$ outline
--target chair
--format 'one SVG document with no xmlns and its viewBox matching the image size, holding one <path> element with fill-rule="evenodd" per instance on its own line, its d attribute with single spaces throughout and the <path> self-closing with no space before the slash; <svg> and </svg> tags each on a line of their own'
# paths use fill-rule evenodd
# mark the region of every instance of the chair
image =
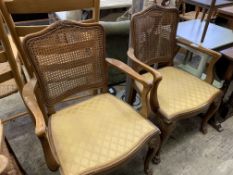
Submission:
<svg viewBox="0 0 233 175">
<path fill-rule="evenodd" d="M 203 118 L 201 126 L 201 130 L 203 133 L 207 133 L 207 123 L 219 107 L 220 99 L 222 94 L 220 90 L 210 85 L 213 80 L 213 67 L 216 60 L 212 60 L 209 64 L 207 77 L 205 82 L 190 74 L 172 66 L 172 60 L 175 54 L 176 48 L 176 34 L 178 19 L 178 10 L 174 8 L 164 8 L 155 5 L 133 16 L 131 23 L 132 48 L 128 49 L 128 56 L 133 69 L 138 72 L 146 71 L 141 75 L 154 85 L 150 92 L 150 96 L 149 101 L 151 109 L 147 108 L 147 114 L 152 113 L 155 117 L 156 122 L 161 131 L 161 145 L 164 144 L 176 126 L 177 121 L 198 115 L 208 110 Z M 131 87 L 129 92 L 129 103 L 132 103 L 135 95 L 134 89 L 136 89 L 140 95 L 143 88 L 136 80 Z M 158 65 L 159 69 L 157 70 L 151 67 L 156 64 Z M 158 157 L 154 159 L 155 162 L 159 161 L 159 154 Z M 201 46 L 197 46 L 203 49 Z"/>
<path fill-rule="evenodd" d="M 0 18 L 0 65 L 0 98 L 3 98 L 14 93 L 18 91 L 18 88 L 22 90 L 23 84 L 23 79 L 21 75 L 22 75 L 20 69 L 20 62 L 16 60 L 13 54 L 8 37 L 6 34 L 5 29 L 3 24 L 3 20 L 0 15 Z"/>
<path fill-rule="evenodd" d="M 32 66 L 35 75 L 38 81 L 33 79 L 27 83 L 23 89 L 23 97 L 26 105 L 33 115 L 36 123 L 35 132 L 39 138 L 42 144 L 48 166 L 52 170 L 56 170 L 59 166 L 61 174 L 94 174 L 107 171 L 129 159 L 133 155 L 146 143 L 149 143 L 149 151 L 145 160 L 145 173 L 149 174 L 149 162 L 157 148 L 159 143 L 159 131 L 156 127 L 126 104 L 107 93 L 107 63 L 116 67 L 125 72 L 142 83 L 145 88 L 143 93 L 148 94 L 151 85 L 144 81 L 143 77 L 135 72 L 129 67 L 120 61 L 109 58 L 105 60 L 105 48 L 104 31 L 101 25 L 97 24 L 84 24 L 68 21 L 58 21 L 45 30 L 25 37 L 23 44 L 28 60 Z M 53 107 L 67 97 L 75 93 L 98 89 L 99 94 L 84 101 L 57 111 Z M 47 115 L 43 115 L 37 101 L 39 95 L 42 99 L 43 103 L 46 108 Z M 38 96 L 34 93 L 37 88 L 41 90 Z"/>
<path fill-rule="evenodd" d="M 8 25 L 14 41 L 15 42 L 20 54 L 19 56 L 22 61 L 26 67 L 31 78 L 32 77 L 33 77 L 30 70 L 30 65 L 24 60 L 25 54 L 22 48 L 21 39 L 19 39 L 25 36 L 25 35 L 39 31 L 44 28 L 46 27 L 46 25 L 30 26 L 17 26 L 14 22 L 13 17 L 12 19 L 12 14 L 20 14 L 43 13 L 49 13 L 61 11 L 67 11 L 81 9 L 93 9 L 92 18 L 82 22 L 97 22 L 99 19 L 99 4 L 100 4 L 99 0 L 70 0 L 66 1 L 60 0 L 52 0 L 48 1 L 44 0 L 14 0 L 10 1 L 0 0 L 0 7 L 7 24 Z"/>
<path fill-rule="evenodd" d="M 10 149 L 8 144 L 7 143 L 4 139 L 3 126 L 1 119 L 0 122 L 0 174 L 3 175 L 23 175 L 24 173 L 24 172 L 21 167 L 18 163 L 17 159 L 15 158 L 14 154 L 11 153 L 11 149 Z"/>
</svg>

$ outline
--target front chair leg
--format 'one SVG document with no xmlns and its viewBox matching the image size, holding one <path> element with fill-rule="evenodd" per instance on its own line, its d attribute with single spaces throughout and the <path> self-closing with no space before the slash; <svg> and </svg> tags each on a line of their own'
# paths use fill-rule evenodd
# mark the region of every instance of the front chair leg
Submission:
<svg viewBox="0 0 233 175">
<path fill-rule="evenodd" d="M 55 158 L 50 147 L 48 139 L 45 133 L 43 136 L 39 137 L 40 141 L 41 142 L 45 157 L 45 160 L 49 169 L 52 171 L 54 171 L 58 170 L 59 166 L 58 162 Z"/>
<path fill-rule="evenodd" d="M 162 147 L 166 142 L 175 128 L 176 126 L 176 122 L 168 123 L 167 123 L 162 120 L 159 123 L 159 127 L 161 131 L 161 143 L 159 148 L 157 152 L 153 158 L 152 160 L 154 164 L 159 164 L 161 160 L 160 159 L 160 155 Z"/>
<path fill-rule="evenodd" d="M 152 138 L 149 143 L 148 151 L 145 159 L 144 166 L 144 171 L 146 175 L 151 175 L 153 174 L 153 170 L 149 167 L 151 166 L 149 166 L 152 159 L 155 154 L 158 150 L 160 146 L 160 135 L 157 134 L 157 135 Z"/>
<path fill-rule="evenodd" d="M 203 134 L 207 134 L 208 130 L 207 131 L 208 122 L 214 115 L 217 111 L 219 109 L 220 103 L 219 101 L 216 101 L 212 103 L 209 108 L 207 112 L 203 118 L 201 125 L 201 131 Z"/>
</svg>

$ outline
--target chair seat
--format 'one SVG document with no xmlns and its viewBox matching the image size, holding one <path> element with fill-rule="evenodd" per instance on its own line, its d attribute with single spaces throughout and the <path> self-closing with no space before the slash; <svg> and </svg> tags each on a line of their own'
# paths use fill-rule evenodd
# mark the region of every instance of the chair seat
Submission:
<svg viewBox="0 0 233 175">
<path fill-rule="evenodd" d="M 205 108 L 214 101 L 221 92 L 220 90 L 203 81 L 192 75 L 177 68 L 173 67 L 166 67 L 158 70 L 161 74 L 163 78 L 159 85 L 157 94 L 160 107 L 159 111 L 160 111 L 167 120 L 175 120 L 181 115 L 200 110 Z M 142 74 L 148 81 L 152 81 L 152 77 L 150 73 Z M 136 87 L 141 91 L 142 87 L 138 82 L 135 82 Z"/>
<path fill-rule="evenodd" d="M 138 149 L 153 135 L 157 133 L 159 134 L 159 130 L 154 125 L 144 118 L 125 103 L 121 101 L 109 94 L 102 94 L 80 103 L 62 110 L 53 115 L 50 120 L 49 130 L 55 150 L 61 166 L 61 172 L 68 175 L 74 175 L 87 174 L 96 171 L 105 167 L 109 167 L 126 158 Z"/>
</svg>

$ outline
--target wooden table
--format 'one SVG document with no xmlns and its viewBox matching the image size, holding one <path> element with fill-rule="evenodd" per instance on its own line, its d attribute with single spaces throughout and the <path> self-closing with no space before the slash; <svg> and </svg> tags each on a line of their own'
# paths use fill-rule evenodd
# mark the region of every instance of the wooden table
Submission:
<svg viewBox="0 0 233 175">
<path fill-rule="evenodd" d="M 206 36 L 202 45 L 204 47 L 215 50 L 222 50 L 222 48 L 226 48 L 232 45 L 233 45 L 233 30 L 232 30 L 210 23 L 210 24 L 207 31 Z M 194 20 L 192 20 L 181 22 L 178 25 L 177 33 L 177 37 L 180 38 L 184 39 L 195 44 L 201 44 L 201 34 L 204 29 L 205 23 L 205 21 L 202 21 L 198 19 Z"/>
<path fill-rule="evenodd" d="M 203 14 L 201 19 L 203 22 L 204 18 L 204 17 L 208 10 L 208 14 L 206 20 L 206 21 L 203 32 L 202 33 L 201 41 L 203 42 L 206 35 L 207 30 L 212 16 L 213 15 L 216 8 L 218 8 L 232 4 L 233 4 L 233 2 L 232 1 L 222 0 L 184 0 L 185 2 L 186 3 L 201 7 L 203 8 Z"/>
<path fill-rule="evenodd" d="M 199 6 L 204 8 L 208 8 L 206 9 L 210 8 L 212 0 L 184 0 L 184 2 L 192 5 Z M 233 4 L 233 1 L 223 0 L 216 0 L 215 7 L 219 8 L 225 6 L 232 4 Z"/>
<path fill-rule="evenodd" d="M 229 6 L 227 7 L 219 8 L 218 11 L 218 15 L 228 20 L 228 23 L 227 24 L 229 28 L 233 29 L 233 6 Z"/>
</svg>

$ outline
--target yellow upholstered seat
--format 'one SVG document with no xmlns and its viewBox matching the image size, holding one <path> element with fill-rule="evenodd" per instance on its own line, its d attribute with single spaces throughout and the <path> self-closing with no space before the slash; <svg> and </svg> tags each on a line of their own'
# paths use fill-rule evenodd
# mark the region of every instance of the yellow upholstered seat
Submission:
<svg viewBox="0 0 233 175">
<path fill-rule="evenodd" d="M 131 107 L 109 94 L 102 94 L 78 104 L 59 111 L 51 117 L 50 124 L 50 131 L 54 147 L 61 166 L 61 172 L 67 175 L 73 175 L 88 174 L 105 166 L 113 164 L 118 161 L 128 157 L 132 153 L 136 151 L 142 143 L 146 141 L 152 135 L 159 131 L 155 126 L 131 108 Z"/>
<path fill-rule="evenodd" d="M 179 115 L 179 114 L 183 114 L 197 110 L 205 107 L 219 95 L 220 90 L 190 74 L 174 67 L 166 67 L 158 70 L 161 74 L 163 78 L 159 85 L 158 90 L 158 99 L 160 107 L 160 111 L 168 120 L 173 119 Z M 143 75 L 147 80 L 152 80 L 152 76 L 149 72 Z M 138 82 L 135 82 L 137 88 L 141 91 L 142 87 Z"/>
</svg>

